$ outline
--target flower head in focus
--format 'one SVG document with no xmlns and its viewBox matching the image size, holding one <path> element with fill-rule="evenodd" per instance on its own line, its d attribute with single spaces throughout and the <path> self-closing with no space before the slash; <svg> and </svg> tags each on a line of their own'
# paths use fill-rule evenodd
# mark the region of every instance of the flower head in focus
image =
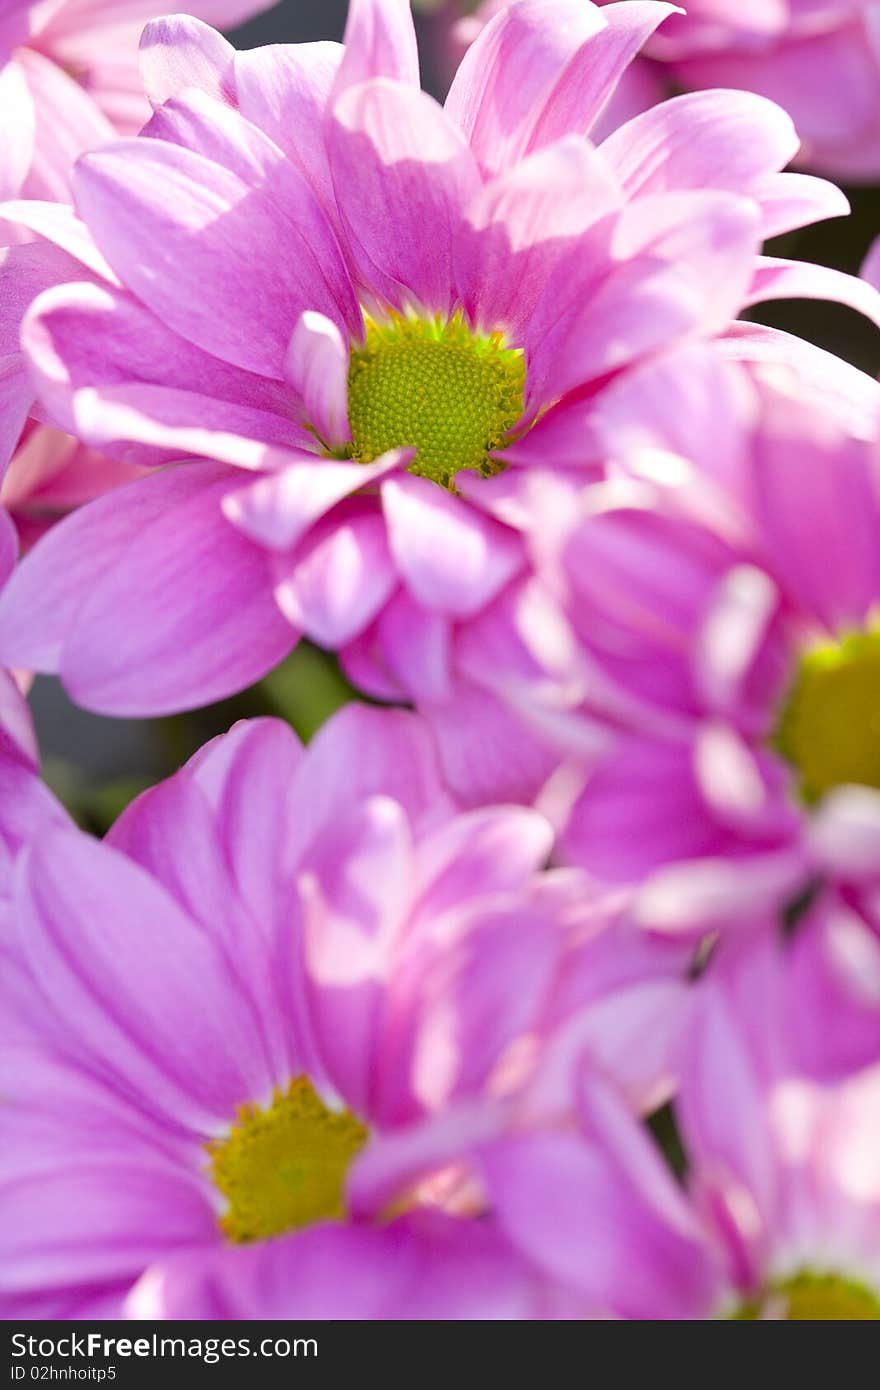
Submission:
<svg viewBox="0 0 880 1390">
<path fill-rule="evenodd" d="M 703 93 L 666 104 L 626 125 L 596 149 L 585 139 L 640 45 L 671 13 L 666 4 L 627 4 L 603 10 L 576 0 L 526 0 L 498 14 L 467 53 L 443 108 L 421 90 L 409 7 L 398 0 L 359 0 L 351 6 L 345 42 L 236 52 L 195 19 L 159 20 L 144 33 L 141 61 L 156 113 L 141 137 L 85 157 L 75 177 L 78 221 L 61 223 L 36 202 L 4 210 L 88 266 L 90 280 L 61 284 L 36 300 L 23 335 L 46 417 L 110 456 L 149 465 L 195 456 L 213 462 L 165 470 L 82 511 L 32 554 L 0 620 L 0 650 L 22 665 L 60 672 L 76 700 L 108 712 L 149 714 L 208 702 L 255 680 L 302 635 L 338 652 L 355 685 L 378 698 L 414 703 L 435 725 L 451 783 L 468 799 L 529 798 L 551 770 L 541 745 L 510 725 L 503 707 L 472 688 L 455 664 L 460 632 L 514 589 L 527 571 L 522 480 L 547 470 L 599 477 L 604 463 L 589 428 L 594 405 L 610 381 L 684 339 L 720 336 L 743 308 L 767 296 L 832 293 L 876 315 L 880 300 L 870 287 L 826 271 L 758 258 L 762 237 L 845 209 L 840 193 L 823 182 L 780 173 L 797 146 L 790 120 L 774 105 L 741 93 Z M 86 577 L 71 585 L 71 550 L 101 568 L 100 594 Z"/>
</svg>

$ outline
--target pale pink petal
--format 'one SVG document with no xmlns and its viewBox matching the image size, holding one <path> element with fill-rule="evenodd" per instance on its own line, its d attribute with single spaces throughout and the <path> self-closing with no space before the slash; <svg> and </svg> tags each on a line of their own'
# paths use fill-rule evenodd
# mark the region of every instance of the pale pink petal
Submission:
<svg viewBox="0 0 880 1390">
<path fill-rule="evenodd" d="M 222 100 L 230 101 L 235 95 L 235 81 L 233 72 L 234 48 L 214 29 L 191 15 L 181 14 L 152 19 L 146 26 L 141 37 L 139 53 L 141 76 L 146 96 L 154 107 L 160 106 L 170 98 L 182 94 L 187 88 L 196 88 Z"/>
<path fill-rule="evenodd" d="M 335 190 L 343 222 L 362 282 L 399 310 L 412 301 L 429 311 L 449 313 L 453 302 L 452 252 L 467 205 L 479 186 L 479 173 L 464 138 L 429 95 L 403 84 L 380 79 L 347 90 L 335 104 L 328 137 Z"/>
<path fill-rule="evenodd" d="M 409 0 L 350 0 L 344 39 L 344 52 L 335 87 L 335 95 L 340 95 L 349 88 L 377 78 L 389 78 L 417 89 L 420 84 L 418 49 Z"/>
<path fill-rule="evenodd" d="M 333 650 L 345 644 L 370 623 L 399 582 L 388 547 L 384 520 L 377 508 L 354 502 L 350 506 L 342 505 L 318 522 L 291 557 L 280 557 L 276 567 L 275 599 L 290 623 L 319 645 Z"/>
<path fill-rule="evenodd" d="M 231 522 L 251 539 L 271 550 L 287 551 L 303 538 L 310 526 L 346 496 L 355 493 L 405 466 L 410 460 L 412 450 L 394 450 L 368 465 L 305 456 L 233 493 L 224 501 L 224 511 Z"/>
<path fill-rule="evenodd" d="M 0 109 L 4 114 L 7 132 L 15 132 L 15 139 L 8 134 L 4 139 L 0 151 L 0 200 L 14 199 L 21 189 L 33 159 L 35 117 L 33 102 L 22 67 L 11 59 L 7 59 L 0 68 Z"/>
<path fill-rule="evenodd" d="M 343 52 L 341 45 L 329 42 L 278 44 L 235 53 L 235 79 L 239 111 L 272 139 L 295 164 L 328 211 L 335 206 L 324 135 L 325 116 Z"/>
<path fill-rule="evenodd" d="M 489 182 L 470 203 L 464 228 L 454 247 L 455 276 L 462 304 L 471 321 L 491 331 L 503 328 L 509 339 L 522 343 L 532 311 L 555 264 L 571 242 L 596 221 L 621 205 L 621 193 L 603 160 L 584 141 L 571 138 L 522 161 L 509 172 Z"/>
<path fill-rule="evenodd" d="M 386 480 L 381 487 L 392 555 L 411 594 L 428 607 L 460 616 L 473 614 L 498 593 L 523 565 L 524 559 L 521 543 L 516 534 L 466 505 L 426 479 L 409 476 Z"/>
<path fill-rule="evenodd" d="M 314 311 L 306 311 L 299 319 L 293 331 L 285 361 L 285 378 L 295 390 L 302 404 L 305 417 L 330 449 L 342 448 L 351 437 L 347 410 L 349 351 L 335 323 Z"/>
</svg>

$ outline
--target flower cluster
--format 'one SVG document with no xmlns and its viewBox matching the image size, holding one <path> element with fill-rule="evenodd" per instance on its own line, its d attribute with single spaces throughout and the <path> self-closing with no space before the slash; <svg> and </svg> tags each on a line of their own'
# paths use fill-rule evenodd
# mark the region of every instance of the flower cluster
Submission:
<svg viewBox="0 0 880 1390">
<path fill-rule="evenodd" d="M 515 0 L 476 25 L 443 104 L 424 91 L 407 0 L 351 0 L 344 41 L 238 50 L 196 16 L 152 18 L 139 42 L 145 121 L 108 103 L 111 79 L 91 36 L 127 32 L 132 6 L 15 5 L 1 32 L 15 133 L 0 171 L 0 467 L 0 1045 L 3 1219 L 0 1304 L 7 1318 L 880 1319 L 880 385 L 811 343 L 742 318 L 771 298 L 831 299 L 880 325 L 875 254 L 862 277 L 762 253 L 765 239 L 847 213 L 841 190 L 813 174 L 785 172 L 798 153 L 822 166 L 841 129 L 821 106 L 786 114 L 770 77 L 867 18 L 865 4 L 694 7 L 689 21 L 670 3 Z M 304 746 L 281 718 L 242 719 L 127 806 L 101 841 L 76 825 L 42 780 L 23 693 L 31 673 L 57 674 L 75 702 L 100 714 L 149 718 L 199 708 L 252 686 L 305 640 L 333 655 L 358 697 Z M 690 91 L 622 118 L 635 63 L 664 59 Z M 62 119 L 34 75 L 53 69 L 52 100 L 72 102 L 63 180 L 45 177 L 46 132 Z M 100 99 L 122 133 L 75 124 Z M 853 161 L 872 157 L 861 127 L 845 137 Z"/>
</svg>

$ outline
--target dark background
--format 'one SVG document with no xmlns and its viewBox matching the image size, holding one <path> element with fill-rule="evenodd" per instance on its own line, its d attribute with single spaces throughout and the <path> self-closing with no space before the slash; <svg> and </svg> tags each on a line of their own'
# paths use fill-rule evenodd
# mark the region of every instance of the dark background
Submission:
<svg viewBox="0 0 880 1390">
<path fill-rule="evenodd" d="M 134 792 L 175 770 L 205 739 L 226 729 L 235 718 L 265 713 L 281 714 L 306 739 L 335 707 L 351 696 L 331 659 L 303 644 L 287 663 L 249 691 L 223 704 L 174 718 L 150 721 L 115 720 L 96 716 L 73 707 L 56 681 L 40 677 L 30 696 L 44 758 L 45 777 L 85 825 L 102 832 Z M 769 249 L 776 254 L 799 257 L 857 272 L 874 237 L 880 234 L 880 189 L 874 187 L 848 188 L 854 215 L 788 236 Z M 855 313 L 835 305 L 788 303 L 763 309 L 753 317 L 808 338 L 876 375 L 880 372 L 880 333 Z M 347 0 L 284 0 L 273 9 L 228 34 L 237 47 L 248 48 L 270 43 L 342 38 Z M 441 97 L 444 66 L 440 52 L 438 22 L 418 16 L 424 85 Z"/>
</svg>

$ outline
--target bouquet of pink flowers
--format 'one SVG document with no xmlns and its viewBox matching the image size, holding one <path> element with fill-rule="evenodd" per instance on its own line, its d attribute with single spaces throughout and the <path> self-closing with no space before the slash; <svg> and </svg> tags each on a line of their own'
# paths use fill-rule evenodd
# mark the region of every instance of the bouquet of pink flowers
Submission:
<svg viewBox="0 0 880 1390">
<path fill-rule="evenodd" d="M 858 0 L 696 0 L 687 13 L 658 1 L 525 0 L 487 6 L 456 32 L 462 55 L 442 102 L 422 87 L 415 29 L 407 0 L 350 0 L 344 39 L 237 49 L 218 31 L 255 7 L 218 0 L 197 18 L 111 0 L 8 3 L 0 15 L 0 1094 L 0 1310 L 10 1319 L 284 1320 L 880 1319 L 880 384 L 810 339 L 756 321 L 769 300 L 829 301 L 880 329 L 880 255 L 859 276 L 763 244 L 848 213 L 845 193 L 819 175 L 880 173 L 875 6 Z M 194 738 L 98 829 L 40 759 L 26 696 L 33 675 L 57 677 L 72 702 L 99 715 L 156 721 L 248 696 Z"/>
</svg>

